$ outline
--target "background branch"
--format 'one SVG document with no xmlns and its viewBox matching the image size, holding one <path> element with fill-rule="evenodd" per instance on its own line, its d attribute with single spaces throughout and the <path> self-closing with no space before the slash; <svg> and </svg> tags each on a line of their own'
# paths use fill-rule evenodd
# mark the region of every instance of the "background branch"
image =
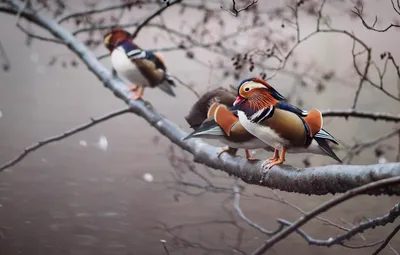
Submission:
<svg viewBox="0 0 400 255">
<path fill-rule="evenodd" d="M 47 138 L 25 148 L 22 153 L 10 161 L 0 166 L 0 172 L 16 164 L 26 157 L 27 155 L 43 146 L 66 138 L 77 133 L 85 130 L 95 125 L 110 119 L 121 115 L 130 112 L 130 109 L 125 108 L 105 115 L 101 117 L 95 118 L 91 118 L 89 123 L 84 124 L 70 130 L 63 132 L 62 134 Z"/>
</svg>

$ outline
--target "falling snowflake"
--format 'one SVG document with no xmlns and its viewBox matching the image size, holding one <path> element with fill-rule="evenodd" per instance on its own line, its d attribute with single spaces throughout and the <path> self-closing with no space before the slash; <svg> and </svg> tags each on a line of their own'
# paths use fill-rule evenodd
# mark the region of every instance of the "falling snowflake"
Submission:
<svg viewBox="0 0 400 255">
<path fill-rule="evenodd" d="M 383 164 L 388 162 L 386 158 L 382 156 L 383 157 L 380 157 L 378 162 L 379 164 Z"/>
<path fill-rule="evenodd" d="M 84 140 L 80 140 L 79 143 L 81 146 L 86 147 L 87 147 L 87 142 Z"/>
<path fill-rule="evenodd" d="M 166 243 L 166 240 L 162 239 L 159 241 L 162 243 Z"/>
<path fill-rule="evenodd" d="M 145 173 L 143 176 L 144 181 L 149 182 L 153 182 L 154 178 L 152 174 L 148 173 Z"/>
<path fill-rule="evenodd" d="M 4 117 L 3 116 L 3 114 L 1 110 L 0 112 L 0 118 Z"/>
<path fill-rule="evenodd" d="M 33 53 L 30 55 L 30 59 L 33 63 L 37 64 L 39 61 L 39 54 L 37 53 Z"/>
<path fill-rule="evenodd" d="M 106 151 L 107 151 L 108 145 L 108 141 L 106 137 L 102 135 L 103 136 L 100 136 L 98 143 L 98 147 L 103 150 Z"/>
</svg>

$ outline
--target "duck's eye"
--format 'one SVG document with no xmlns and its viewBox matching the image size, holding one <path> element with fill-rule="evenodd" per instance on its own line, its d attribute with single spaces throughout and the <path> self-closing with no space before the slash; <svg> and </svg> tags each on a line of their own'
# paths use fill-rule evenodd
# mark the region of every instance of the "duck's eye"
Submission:
<svg viewBox="0 0 400 255">
<path fill-rule="evenodd" d="M 250 91 L 250 89 L 251 88 L 247 87 L 243 90 L 246 92 Z"/>
</svg>

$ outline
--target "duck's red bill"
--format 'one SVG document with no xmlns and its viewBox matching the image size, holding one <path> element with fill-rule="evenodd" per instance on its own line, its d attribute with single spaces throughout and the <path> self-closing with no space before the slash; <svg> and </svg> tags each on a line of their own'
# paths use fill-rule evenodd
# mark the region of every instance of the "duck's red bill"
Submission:
<svg viewBox="0 0 400 255">
<path fill-rule="evenodd" d="M 233 104 L 234 106 L 244 101 L 245 99 L 243 97 L 239 96 L 238 95 L 234 103 Z"/>
</svg>

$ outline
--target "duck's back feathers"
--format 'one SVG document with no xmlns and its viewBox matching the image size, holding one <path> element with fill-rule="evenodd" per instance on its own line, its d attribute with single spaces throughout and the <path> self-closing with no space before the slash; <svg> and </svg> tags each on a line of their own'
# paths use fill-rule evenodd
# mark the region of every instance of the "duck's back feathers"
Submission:
<svg viewBox="0 0 400 255">
<path fill-rule="evenodd" d="M 211 104 L 208 110 L 207 114 L 207 118 L 214 118 L 214 115 L 219 105 L 218 103 L 214 103 L 212 104 Z"/>
<path fill-rule="evenodd" d="M 207 92 L 201 96 L 198 100 L 192 107 L 189 112 L 185 117 L 186 120 L 191 127 L 191 128 L 195 128 L 201 125 L 202 122 L 206 120 L 208 116 L 207 114 L 210 107 L 213 103 L 219 103 L 228 106 L 232 105 L 236 98 L 234 94 L 225 88 L 220 87 Z"/>
<path fill-rule="evenodd" d="M 277 108 L 288 111 L 292 112 L 300 116 L 307 116 L 308 112 L 297 107 L 285 101 L 281 101 L 276 104 L 276 106 Z"/>
<path fill-rule="evenodd" d="M 323 123 L 322 115 L 320 111 L 316 109 L 312 109 L 312 110 L 308 112 L 307 116 L 302 117 L 308 126 L 311 138 L 312 137 L 313 137 L 322 129 Z"/>
<path fill-rule="evenodd" d="M 214 114 L 214 118 L 216 122 L 223 130 L 227 136 L 230 136 L 232 127 L 237 123 L 239 122 L 239 119 L 230 111 L 229 111 L 225 105 L 219 104 L 215 110 Z"/>
</svg>

